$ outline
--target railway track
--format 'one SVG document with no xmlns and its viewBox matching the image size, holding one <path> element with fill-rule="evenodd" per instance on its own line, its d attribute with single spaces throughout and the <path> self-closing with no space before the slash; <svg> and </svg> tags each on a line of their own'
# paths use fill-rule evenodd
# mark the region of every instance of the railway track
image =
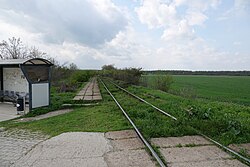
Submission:
<svg viewBox="0 0 250 167">
<path fill-rule="evenodd" d="M 148 148 L 155 159 L 161 167 L 165 167 L 166 166 L 152 147 L 147 141 L 139 130 L 134 123 L 130 118 L 126 112 L 122 107 L 120 104 L 109 90 L 105 84 L 102 80 L 100 80 L 104 87 L 110 95 L 117 105 L 121 110 L 130 123 L 132 125 L 139 137 L 146 146 Z"/>
<path fill-rule="evenodd" d="M 127 113 L 122 107 L 118 101 L 110 91 L 101 78 L 100 80 L 104 87 L 115 102 L 120 109 L 133 127 L 138 135 L 142 141 L 150 151 L 153 156 L 158 163 L 161 167 L 166 166 L 163 162 L 159 157 L 155 151 L 152 147 L 143 136 L 142 134 L 131 119 Z M 134 94 L 123 88 L 117 84 L 111 81 L 109 81 L 109 82 L 122 91 L 126 93 L 132 97 L 150 106 L 159 112 L 168 117 L 176 121 L 177 121 L 177 118 L 174 116 L 161 109 L 142 98 Z M 231 149 L 223 145 L 209 137 L 198 131 L 197 132 L 197 133 L 216 145 L 221 148 L 228 152 L 247 164 L 250 165 L 250 159 L 247 158 L 243 156 Z"/>
</svg>

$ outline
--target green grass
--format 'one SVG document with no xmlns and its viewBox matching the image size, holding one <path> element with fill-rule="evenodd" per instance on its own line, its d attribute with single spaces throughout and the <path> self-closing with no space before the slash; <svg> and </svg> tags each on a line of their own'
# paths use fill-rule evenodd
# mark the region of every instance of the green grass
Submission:
<svg viewBox="0 0 250 167">
<path fill-rule="evenodd" d="M 250 106 L 250 76 L 206 76 L 184 75 L 176 75 L 174 76 L 173 77 L 174 81 L 172 85 L 171 86 L 170 92 L 174 94 L 179 95 L 186 97 L 195 97 L 209 99 L 215 101 L 233 102 L 234 103 L 246 105 Z M 143 77 L 147 77 L 152 78 L 155 76 L 153 75 L 147 75 Z"/>
<path fill-rule="evenodd" d="M 233 143 L 243 143 L 250 142 L 250 107 L 233 103 L 220 102 L 216 101 L 212 101 L 204 99 L 189 99 L 156 90 L 140 87 L 129 87 L 128 89 L 141 97 L 154 104 L 160 108 L 178 118 L 177 122 L 166 125 L 164 125 L 169 127 L 151 127 L 150 128 L 159 130 L 161 136 L 170 136 L 181 135 L 187 133 L 194 133 L 191 131 L 193 127 L 194 128 L 201 132 L 226 145 Z M 154 123 L 151 123 L 151 125 L 158 124 L 158 120 Z M 191 130 L 189 132 L 186 128 Z M 174 130 L 173 134 L 170 133 Z M 166 128 L 169 131 L 165 131 Z M 175 130 L 179 130 L 176 133 Z"/>
<path fill-rule="evenodd" d="M 115 86 L 107 82 L 107 85 L 111 91 L 128 113 L 131 118 L 142 132 L 147 139 L 154 137 L 180 136 L 197 134 L 197 130 L 226 145 L 233 143 L 243 143 L 250 142 L 250 107 L 235 103 L 231 103 L 207 100 L 208 99 L 195 99 L 185 98 L 164 92 L 143 87 L 130 86 L 127 89 L 157 106 L 167 112 L 178 118 L 179 120 L 175 121 L 158 112 L 147 105 L 118 90 Z M 54 136 L 64 132 L 77 131 L 86 131 L 103 132 L 117 130 L 127 129 L 131 128 L 128 122 L 122 114 L 122 113 L 105 90 L 101 84 L 100 84 L 103 100 L 97 106 L 87 107 L 75 108 L 73 112 L 58 116 L 38 121 L 26 123 L 15 123 L 11 121 L 0 123 L 0 126 L 4 126 L 8 128 L 26 128 L 32 130 L 38 130 L 50 135 Z"/>
<path fill-rule="evenodd" d="M 102 97 L 103 95 L 104 100 L 97 105 L 96 106 L 75 108 L 72 112 L 65 114 L 45 119 L 37 121 L 30 122 L 18 123 L 11 121 L 0 122 L 0 126 L 6 127 L 8 129 L 13 128 L 28 129 L 32 131 L 40 131 L 51 136 L 55 136 L 65 132 L 70 132 L 74 131 L 83 132 L 104 132 L 117 130 L 132 129 L 128 122 L 125 118 L 112 100 L 106 92 L 103 92 Z M 55 95 L 59 101 L 60 98 L 67 100 L 71 93 L 66 93 L 62 94 Z M 48 108 L 42 108 L 36 112 L 48 111 Z M 103 91 L 103 87 L 101 87 L 101 91 Z M 56 104 L 61 102 L 55 102 Z M 35 112 L 34 115 L 38 115 Z"/>
<path fill-rule="evenodd" d="M 114 110 L 110 106 L 103 103 L 102 105 L 97 106 L 93 107 L 79 108 L 70 113 L 37 121 L 22 123 L 17 123 L 9 122 L 4 125 L 10 128 L 15 128 L 28 129 L 32 131 L 40 131 L 51 136 L 55 136 L 65 132 L 78 132 L 82 131 L 87 132 L 104 132 L 124 129 L 128 129 L 130 127 L 128 123 L 122 115 Z"/>
</svg>

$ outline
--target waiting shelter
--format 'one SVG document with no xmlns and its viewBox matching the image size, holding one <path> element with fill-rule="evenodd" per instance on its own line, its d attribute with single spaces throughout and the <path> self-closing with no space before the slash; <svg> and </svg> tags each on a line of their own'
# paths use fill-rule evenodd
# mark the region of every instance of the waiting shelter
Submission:
<svg viewBox="0 0 250 167">
<path fill-rule="evenodd" d="M 2 102 L 7 101 L 15 101 L 19 97 L 25 98 L 25 103 L 29 105 L 29 111 L 35 108 L 46 106 L 50 106 L 50 93 L 51 71 L 51 67 L 53 64 L 49 61 L 45 59 L 39 58 L 34 58 L 30 59 L 12 59 L 0 60 L 0 98 Z"/>
</svg>

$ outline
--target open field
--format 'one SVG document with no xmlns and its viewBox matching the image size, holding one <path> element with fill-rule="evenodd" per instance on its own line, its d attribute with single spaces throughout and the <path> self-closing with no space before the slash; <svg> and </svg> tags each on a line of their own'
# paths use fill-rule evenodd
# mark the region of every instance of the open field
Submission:
<svg viewBox="0 0 250 167">
<path fill-rule="evenodd" d="M 143 134 L 148 140 L 157 137 L 168 137 L 190 135 L 196 135 L 198 131 L 203 133 L 225 145 L 228 145 L 234 143 L 250 143 L 250 107 L 233 103 L 214 101 L 201 98 L 195 99 L 182 97 L 161 91 L 138 86 L 127 86 L 120 82 L 121 85 L 132 92 L 148 101 L 174 116 L 179 120 L 175 121 L 158 112 L 152 108 L 121 91 L 112 84 L 105 80 L 110 90 L 118 100 Z M 13 121 L 1 122 L 0 127 L 26 129 L 37 131 L 40 131 L 51 136 L 55 136 L 65 132 L 77 131 L 98 132 L 104 132 L 116 130 L 123 130 L 132 128 L 112 99 L 108 94 L 101 84 L 99 84 L 103 99 L 98 105 L 94 106 L 76 107 L 73 112 L 68 113 L 42 120 L 18 123 Z M 63 101 L 68 101 L 73 97 L 75 93 L 64 93 L 58 97 L 55 93 L 51 101 L 57 101 L 59 106 L 60 99 L 66 99 Z"/>
<path fill-rule="evenodd" d="M 130 91 L 144 98 L 148 101 L 154 104 L 160 108 L 178 118 L 177 122 L 167 117 L 162 115 L 146 105 L 132 98 L 128 95 L 119 90 L 113 85 L 109 83 L 108 86 L 121 103 L 141 129 L 146 137 L 148 138 L 164 136 L 179 136 L 196 134 L 195 129 L 196 129 L 204 133 L 226 145 L 233 143 L 243 143 L 250 142 L 250 107 L 233 103 L 229 103 L 214 101 L 203 99 L 193 99 L 181 97 L 160 91 L 142 87 L 134 86 L 127 87 Z M 100 89 L 102 93 L 103 99 L 97 106 L 75 108 L 73 112 L 39 121 L 20 123 L 14 123 L 11 121 L 0 123 L 0 126 L 4 126 L 10 128 L 27 128 L 33 130 L 40 130 L 47 134 L 54 136 L 64 132 L 73 131 L 102 131 L 119 130 L 131 128 L 119 109 L 105 90 L 101 84 Z M 52 100 L 67 98 L 74 97 L 71 95 L 67 97 L 66 94 L 61 94 L 62 97 L 53 96 Z"/>
<path fill-rule="evenodd" d="M 195 97 L 209 99 L 214 101 L 218 101 L 231 102 L 239 104 L 250 105 L 250 76 L 207 76 L 185 75 L 174 75 L 173 78 L 173 83 L 171 86 L 170 92 L 174 94 L 180 95 L 186 97 Z M 145 77 L 153 78 L 155 75 L 146 75 Z"/>
</svg>

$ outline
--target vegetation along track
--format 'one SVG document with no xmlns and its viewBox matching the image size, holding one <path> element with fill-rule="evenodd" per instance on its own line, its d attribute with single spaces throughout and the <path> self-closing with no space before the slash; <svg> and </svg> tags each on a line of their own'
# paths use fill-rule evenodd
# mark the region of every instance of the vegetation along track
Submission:
<svg viewBox="0 0 250 167">
<path fill-rule="evenodd" d="M 126 112 L 119 103 L 109 90 L 103 81 L 101 80 L 102 83 L 104 87 L 113 99 L 118 106 L 122 111 L 125 116 L 131 124 L 140 138 L 150 151 L 151 152 L 153 156 L 157 161 L 161 167 L 165 167 L 165 165 L 162 160 L 161 160 L 157 154 L 151 146 L 143 136 L 132 120 L 130 118 Z"/>
<path fill-rule="evenodd" d="M 185 128 L 187 131 L 187 133 L 180 133 L 179 135 L 199 134 L 210 141 L 228 152 L 235 156 L 239 159 L 247 164 L 250 164 L 250 160 L 247 158 L 241 155 L 229 148 L 212 139 L 206 135 L 205 135 L 194 128 L 184 123 L 182 125 L 181 120 L 177 120 L 177 118 L 152 104 L 140 97 L 132 93 L 113 82 L 109 80 L 109 83 L 113 83 L 108 85 L 112 90 L 115 95 L 116 93 L 116 96 L 119 96 L 118 91 L 116 88 L 125 92 L 131 97 L 135 98 L 145 104 L 150 106 L 156 110 L 162 113 L 162 115 L 167 116 L 172 119 L 176 123 L 171 122 L 169 126 L 175 126 L 174 124 L 181 127 L 188 126 Z M 132 124 L 138 134 L 147 147 L 150 146 L 141 134 L 141 132 L 137 129 L 142 129 L 140 130 L 146 132 L 146 137 L 149 138 L 153 136 L 144 128 L 146 128 L 150 126 L 145 127 L 141 126 L 140 125 L 143 125 L 143 121 L 139 118 L 135 118 L 135 122 L 139 122 L 139 126 L 139 128 L 137 128 L 135 124 L 133 122 L 129 117 L 125 110 L 123 109 L 119 103 L 106 86 L 104 82 L 101 79 L 101 81 L 105 88 L 119 107 L 123 112 L 129 121 L 132 121 Z M 152 147 L 148 149 L 151 151 L 152 155 L 156 154 L 152 148 Z M 139 115 L 143 115 L 141 116 L 144 117 L 146 116 L 142 114 L 142 111 L 139 111 Z M 151 125 L 155 128 L 155 124 L 157 121 L 152 124 Z M 156 157 L 155 156 L 156 159 L 159 163 L 161 166 L 161 160 L 160 163 Z M 154 134 L 153 137 L 157 136 L 157 134 Z M 152 114 L 152 110 L 149 110 L 149 113 L 151 112 Z M 122 99 L 121 102 L 125 102 Z M 137 115 L 135 114 L 131 113 L 133 114 L 131 115 Z M 129 108 L 127 111 L 129 112 Z M 178 130 L 179 128 L 175 129 Z M 149 114 L 149 115 L 147 117 L 151 115 Z M 171 134 L 168 135 L 171 136 Z M 136 112 L 138 111 L 133 111 Z M 154 114 L 153 117 L 155 116 Z"/>
</svg>

